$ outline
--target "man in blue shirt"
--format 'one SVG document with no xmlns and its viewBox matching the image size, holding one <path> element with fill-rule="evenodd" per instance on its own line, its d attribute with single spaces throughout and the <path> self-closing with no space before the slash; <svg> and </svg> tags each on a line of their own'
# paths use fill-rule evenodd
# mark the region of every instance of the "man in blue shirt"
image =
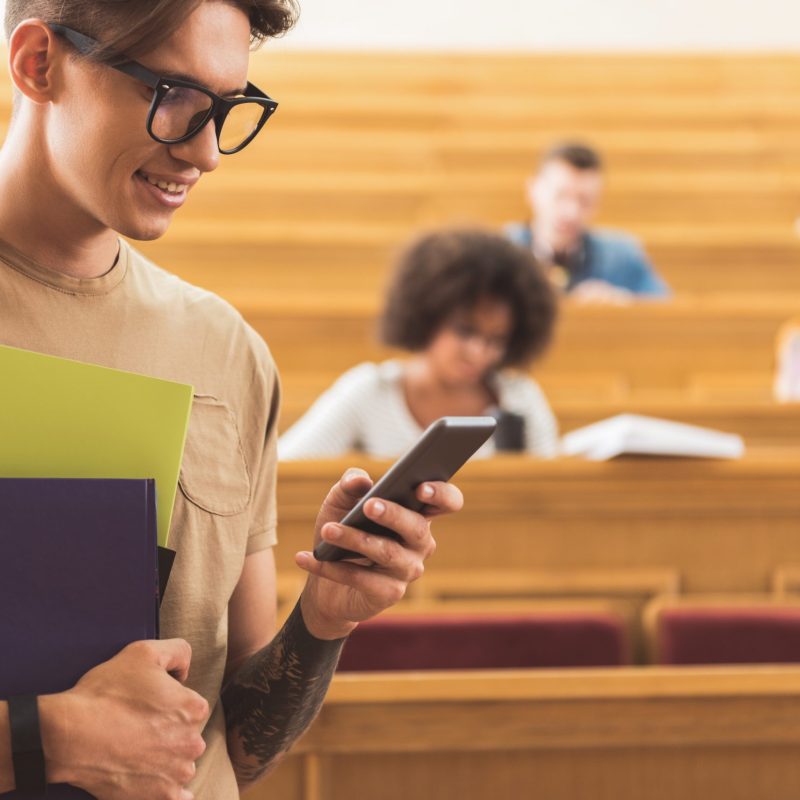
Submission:
<svg viewBox="0 0 800 800">
<path fill-rule="evenodd" d="M 506 231 L 510 239 L 523 247 L 530 248 L 542 263 L 551 267 L 554 280 L 573 296 L 587 300 L 624 303 L 635 296 L 663 297 L 669 294 L 668 287 L 650 264 L 640 244 L 631 236 L 614 232 L 591 230 L 590 224 L 599 204 L 603 186 L 602 163 L 598 153 L 581 143 L 566 143 L 555 146 L 545 154 L 538 173 L 528 181 L 527 196 L 533 215 L 533 222 L 508 225 Z"/>
</svg>

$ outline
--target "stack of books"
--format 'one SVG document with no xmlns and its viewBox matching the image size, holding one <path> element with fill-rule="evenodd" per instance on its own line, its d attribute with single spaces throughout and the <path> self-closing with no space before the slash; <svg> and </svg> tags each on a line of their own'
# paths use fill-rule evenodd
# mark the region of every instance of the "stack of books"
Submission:
<svg viewBox="0 0 800 800">
<path fill-rule="evenodd" d="M 0 700 L 14 695 L 55 693 L 71 688 L 87 671 L 107 660 L 133 641 L 158 638 L 158 610 L 173 555 L 167 548 L 170 522 L 193 397 L 192 386 L 0 346 L 0 608 Z M 76 800 L 90 796 L 73 786 L 49 786 L 47 799 Z M 17 791 L 1 796 L 16 799 Z"/>
</svg>

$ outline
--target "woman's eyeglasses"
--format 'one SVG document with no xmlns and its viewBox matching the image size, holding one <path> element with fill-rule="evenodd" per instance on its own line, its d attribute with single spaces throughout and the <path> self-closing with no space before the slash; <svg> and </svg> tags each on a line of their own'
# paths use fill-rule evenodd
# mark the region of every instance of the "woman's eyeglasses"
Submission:
<svg viewBox="0 0 800 800">
<path fill-rule="evenodd" d="M 449 328 L 456 337 L 465 342 L 478 341 L 491 352 L 499 354 L 503 354 L 508 346 L 509 337 L 506 335 L 487 335 L 470 323 L 458 320 L 454 320 L 449 324 Z"/>
<path fill-rule="evenodd" d="M 223 154 L 238 153 L 251 142 L 277 108 L 278 103 L 249 82 L 243 95 L 229 99 L 221 97 L 205 87 L 190 81 L 160 76 L 133 60 L 109 66 L 142 82 L 154 91 L 146 125 L 149 135 L 158 142 L 165 144 L 180 144 L 198 134 L 210 120 L 214 121 L 219 150 Z M 65 26 L 50 23 L 49 28 L 68 41 L 84 56 L 89 56 L 100 46 L 97 41 Z"/>
</svg>

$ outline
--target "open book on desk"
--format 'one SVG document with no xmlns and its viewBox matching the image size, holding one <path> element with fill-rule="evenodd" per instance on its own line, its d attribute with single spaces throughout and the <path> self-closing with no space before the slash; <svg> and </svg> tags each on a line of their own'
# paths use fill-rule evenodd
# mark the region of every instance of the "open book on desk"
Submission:
<svg viewBox="0 0 800 800">
<path fill-rule="evenodd" d="M 590 460 L 607 460 L 623 454 L 661 455 L 718 458 L 740 458 L 745 452 L 744 440 L 738 435 L 667 420 L 633 414 L 621 414 L 568 433 L 562 438 L 561 451 L 564 455 L 583 456 Z"/>
<path fill-rule="evenodd" d="M 0 479 L 0 653 L 0 700 L 16 695 L 57 693 L 69 689 L 89 670 L 114 656 L 130 642 L 158 637 L 158 592 L 156 558 L 156 503 L 154 480 Z M 85 800 L 92 796 L 67 784 L 47 787 L 46 800 Z M 23 795 L 15 792 L 1 794 L 2 800 L 21 799 Z"/>
</svg>

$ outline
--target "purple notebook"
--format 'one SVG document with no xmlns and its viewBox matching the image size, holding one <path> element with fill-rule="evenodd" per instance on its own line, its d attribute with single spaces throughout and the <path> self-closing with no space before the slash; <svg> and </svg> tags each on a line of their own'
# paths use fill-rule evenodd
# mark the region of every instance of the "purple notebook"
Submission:
<svg viewBox="0 0 800 800">
<path fill-rule="evenodd" d="M 0 690 L 0 698 L 27 693 L 46 694 L 70 689 L 87 670 L 110 658 L 132 641 L 158 638 L 158 594 L 155 484 L 153 480 L 101 479 L 0 479 Z M 47 800 L 86 800 L 91 795 L 68 785 L 48 786 Z M 3 799 L 22 798 L 16 791 L 0 795 Z"/>
</svg>

